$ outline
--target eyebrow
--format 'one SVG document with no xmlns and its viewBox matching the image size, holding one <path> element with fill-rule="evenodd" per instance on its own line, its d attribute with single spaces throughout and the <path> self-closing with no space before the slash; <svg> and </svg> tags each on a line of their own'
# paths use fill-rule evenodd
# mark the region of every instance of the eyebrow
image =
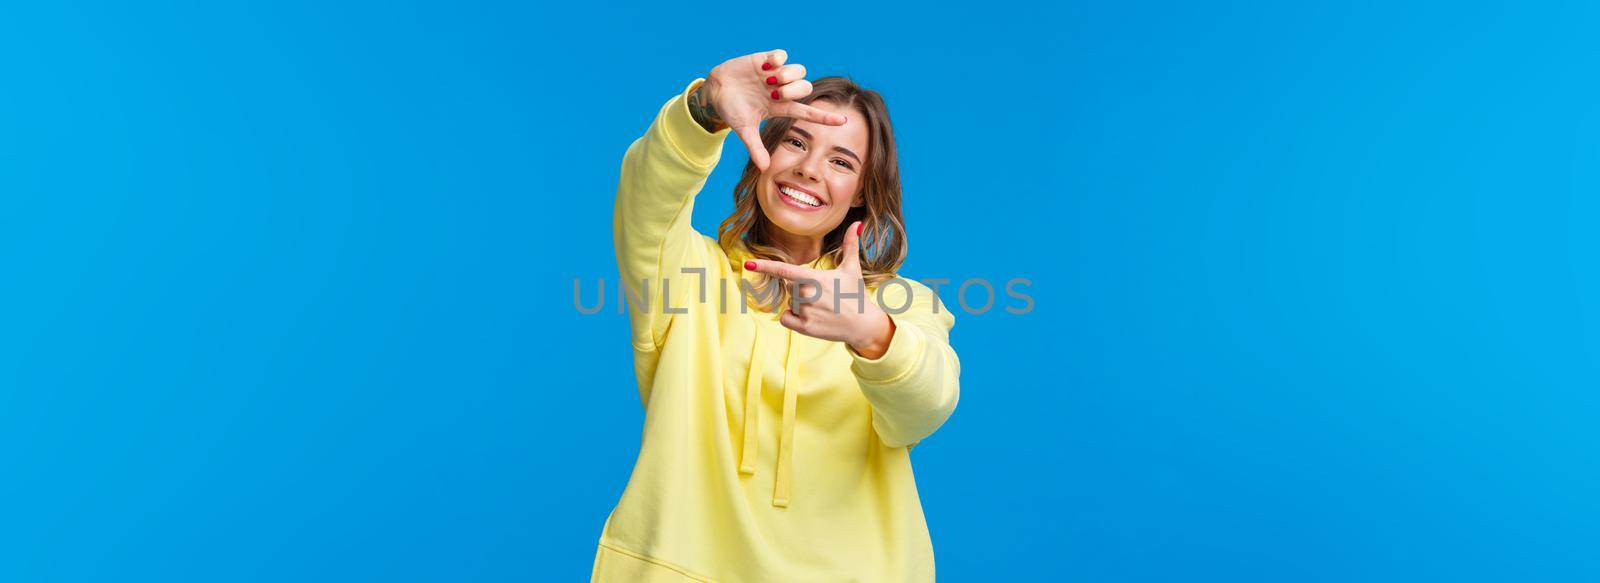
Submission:
<svg viewBox="0 0 1600 583">
<path fill-rule="evenodd" d="M 835 145 L 832 149 L 849 156 L 854 159 L 859 164 L 863 163 L 860 157 L 852 151 L 843 147 Z M 798 127 L 791 127 L 790 129 L 808 140 L 813 140 L 814 138 L 810 133 Z"/>
</svg>

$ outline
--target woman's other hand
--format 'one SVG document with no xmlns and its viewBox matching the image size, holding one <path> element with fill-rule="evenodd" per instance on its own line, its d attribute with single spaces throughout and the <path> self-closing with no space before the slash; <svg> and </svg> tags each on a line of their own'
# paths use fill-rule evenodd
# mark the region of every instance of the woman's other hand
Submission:
<svg viewBox="0 0 1600 583">
<path fill-rule="evenodd" d="M 894 333 L 894 323 L 869 296 L 860 267 L 859 234 L 861 224 L 858 220 L 848 228 L 844 237 L 841 263 L 833 270 L 818 270 L 772 260 L 748 260 L 745 265 L 747 269 L 777 277 L 790 283 L 793 307 L 780 315 L 780 323 L 789 329 L 820 339 L 844 342 L 857 353 L 868 359 L 876 359 L 884 354 Z"/>
</svg>

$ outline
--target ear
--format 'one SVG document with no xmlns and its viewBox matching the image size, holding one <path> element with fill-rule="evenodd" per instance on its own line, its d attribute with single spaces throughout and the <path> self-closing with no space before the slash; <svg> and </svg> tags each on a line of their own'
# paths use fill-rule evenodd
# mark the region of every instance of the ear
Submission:
<svg viewBox="0 0 1600 583">
<path fill-rule="evenodd" d="M 854 197 L 852 204 L 850 205 L 852 208 L 856 207 L 860 207 L 865 204 L 864 195 L 858 192 Z"/>
</svg>

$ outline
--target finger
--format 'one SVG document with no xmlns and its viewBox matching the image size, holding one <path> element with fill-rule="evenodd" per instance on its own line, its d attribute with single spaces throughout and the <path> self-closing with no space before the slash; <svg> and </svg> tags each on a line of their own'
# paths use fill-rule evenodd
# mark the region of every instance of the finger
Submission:
<svg viewBox="0 0 1600 583">
<path fill-rule="evenodd" d="M 804 328 L 807 322 L 792 310 L 785 310 L 780 316 L 779 320 L 780 324 L 787 328 L 798 332 L 805 333 Z"/>
<path fill-rule="evenodd" d="M 750 161 L 756 165 L 758 169 L 765 171 L 769 163 L 769 154 L 760 136 L 759 126 L 742 126 L 734 129 L 735 132 L 745 144 L 749 152 Z"/>
<path fill-rule="evenodd" d="M 809 279 L 816 280 L 810 269 L 778 261 L 753 259 L 746 261 L 746 269 L 766 274 L 790 281 Z"/>
<path fill-rule="evenodd" d="M 791 300 L 796 308 L 803 310 L 806 305 L 818 303 L 823 297 L 823 289 L 820 281 L 811 277 L 803 277 L 792 282 L 790 288 Z"/>
<path fill-rule="evenodd" d="M 767 84 L 776 86 L 790 83 L 805 78 L 806 74 L 806 70 L 804 66 L 800 64 L 789 64 L 784 65 L 775 72 L 770 72 L 765 80 Z"/>
<path fill-rule="evenodd" d="M 847 227 L 842 244 L 842 255 L 839 266 L 841 270 L 845 270 L 853 274 L 860 274 L 860 249 L 859 245 L 860 231 L 863 225 L 862 221 L 856 221 Z"/>
<path fill-rule="evenodd" d="M 807 283 L 796 283 L 792 289 L 793 298 L 801 305 L 811 304 L 822 298 L 822 294 L 820 285 L 810 283 L 811 280 L 802 280 Z"/>
<path fill-rule="evenodd" d="M 776 49 L 766 52 L 753 55 L 756 64 L 762 71 L 767 72 L 779 69 L 786 63 L 787 57 L 787 53 L 782 49 Z"/>
<path fill-rule="evenodd" d="M 830 112 L 805 104 L 791 101 L 781 102 L 774 106 L 771 112 L 773 117 L 788 117 L 828 125 L 843 125 L 847 120 L 845 115 Z"/>
<path fill-rule="evenodd" d="M 790 101 L 797 100 L 806 96 L 812 92 L 813 88 L 812 84 L 808 80 L 800 79 L 778 87 L 774 94 L 778 96 L 778 100 L 786 100 Z"/>
</svg>

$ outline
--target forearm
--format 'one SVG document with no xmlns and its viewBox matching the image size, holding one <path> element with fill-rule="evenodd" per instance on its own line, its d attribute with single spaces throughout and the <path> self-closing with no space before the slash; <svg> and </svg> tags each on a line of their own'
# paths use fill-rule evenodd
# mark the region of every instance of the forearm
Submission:
<svg viewBox="0 0 1600 583">
<path fill-rule="evenodd" d="M 656 259 L 663 240 L 675 232 L 686 237 L 693 200 L 720 158 L 722 143 L 726 133 L 705 131 L 693 117 L 689 101 L 705 84 L 697 81 L 695 85 L 662 106 L 648 130 L 628 148 L 623 160 L 614 209 L 617 221 L 616 244 L 620 253 L 632 259 Z"/>
<path fill-rule="evenodd" d="M 649 286 L 651 303 L 659 302 L 661 279 L 676 275 L 692 256 L 699 239 L 691 224 L 693 200 L 719 159 L 725 132 L 706 132 L 691 116 L 686 99 L 699 87 L 694 86 L 668 101 L 661 109 L 645 135 L 634 142 L 624 157 L 613 212 L 614 245 L 623 286 L 633 298 L 643 298 L 645 286 Z M 637 306 L 639 310 L 636 330 L 641 336 L 652 335 L 662 324 L 647 306 Z"/>
<path fill-rule="evenodd" d="M 873 427 L 885 444 L 894 447 L 910 445 L 932 434 L 953 412 L 959 397 L 960 362 L 949 341 L 949 332 L 954 324 L 954 316 L 940 304 L 932 290 L 919 283 L 904 280 L 911 293 L 910 301 L 901 293 L 899 284 L 886 286 L 884 305 L 908 307 L 885 317 L 889 330 L 886 340 L 874 339 L 851 345 L 852 369 L 864 395 L 873 406 Z"/>
<path fill-rule="evenodd" d="M 959 362 L 953 350 L 948 344 L 933 338 L 919 327 L 911 324 L 900 324 L 897 328 L 888 349 L 879 359 L 858 358 L 852 366 L 864 395 L 872 405 L 874 428 L 883 442 L 892 447 L 911 445 L 931 435 L 953 412 L 959 397 Z"/>
</svg>

